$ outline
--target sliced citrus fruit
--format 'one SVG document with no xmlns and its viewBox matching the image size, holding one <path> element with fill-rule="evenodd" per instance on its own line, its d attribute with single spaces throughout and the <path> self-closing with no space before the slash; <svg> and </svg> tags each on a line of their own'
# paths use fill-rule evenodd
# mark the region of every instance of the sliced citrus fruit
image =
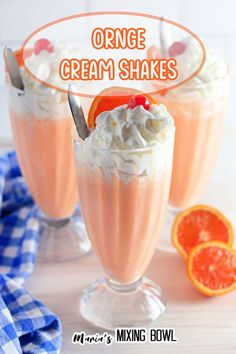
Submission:
<svg viewBox="0 0 236 354">
<path fill-rule="evenodd" d="M 186 258 L 192 249 L 199 244 L 211 241 L 220 241 L 232 247 L 233 241 L 233 229 L 231 224 L 221 212 L 214 208 L 206 205 L 196 205 L 196 206 L 189 208 L 182 212 L 178 214 L 173 224 L 172 231 L 172 241 L 174 245 L 181 255 L 182 255 Z"/>
<path fill-rule="evenodd" d="M 27 58 L 32 55 L 33 51 L 33 49 L 32 48 L 28 48 L 24 50 L 24 51 L 20 49 L 21 50 L 16 50 L 14 53 L 16 58 L 17 64 L 20 66 L 22 66 L 24 62 L 23 55 L 26 59 Z"/>
<path fill-rule="evenodd" d="M 236 289 L 236 252 L 227 245 L 221 242 L 215 242 L 208 242 L 197 246 L 190 252 L 187 263 L 187 271 L 190 279 L 195 288 L 205 295 L 210 296 L 222 295 L 235 289 Z"/>
<path fill-rule="evenodd" d="M 95 128 L 96 124 L 96 117 L 102 112 L 111 110 L 121 105 L 128 104 L 130 98 L 134 95 L 143 94 L 141 91 L 135 89 L 123 87 L 118 87 L 112 86 L 114 87 L 107 88 L 102 91 L 96 96 L 91 105 L 88 115 L 88 124 L 89 128 Z M 154 99 L 149 96 L 145 94 L 144 95 L 148 98 L 149 102 L 156 103 Z"/>
</svg>

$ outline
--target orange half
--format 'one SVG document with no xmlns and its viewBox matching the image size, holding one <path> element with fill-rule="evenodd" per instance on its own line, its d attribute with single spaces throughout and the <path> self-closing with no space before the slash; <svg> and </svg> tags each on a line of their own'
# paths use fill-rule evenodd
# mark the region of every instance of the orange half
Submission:
<svg viewBox="0 0 236 354">
<path fill-rule="evenodd" d="M 94 99 L 91 105 L 88 115 L 88 127 L 93 129 L 96 125 L 96 119 L 99 114 L 103 112 L 112 110 L 117 107 L 128 103 L 130 99 L 133 95 L 142 94 L 147 97 L 150 103 L 156 103 L 154 99 L 140 91 L 132 88 L 120 87 L 112 86 L 114 87 L 107 88 L 100 92 Z"/>
<path fill-rule="evenodd" d="M 186 258 L 193 248 L 203 243 L 213 241 L 219 241 L 225 243 L 231 248 L 233 244 L 233 229 L 231 224 L 223 214 L 215 208 L 205 205 L 196 205 L 196 206 L 189 208 L 178 214 L 173 224 L 172 231 L 172 243 L 181 255 Z"/>
<path fill-rule="evenodd" d="M 187 272 L 190 279 L 195 288 L 203 294 L 207 296 L 213 296 L 222 295 L 236 289 L 236 252 L 227 245 L 221 242 L 206 242 L 208 243 L 201 244 L 196 247 L 190 252 L 187 263 Z"/>
</svg>

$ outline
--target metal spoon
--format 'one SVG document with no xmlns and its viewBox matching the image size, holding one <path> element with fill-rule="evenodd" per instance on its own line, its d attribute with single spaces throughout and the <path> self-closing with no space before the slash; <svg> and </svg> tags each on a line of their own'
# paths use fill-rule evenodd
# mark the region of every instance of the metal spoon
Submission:
<svg viewBox="0 0 236 354">
<path fill-rule="evenodd" d="M 171 33 L 170 26 L 167 26 L 167 24 L 164 20 L 163 22 L 164 16 L 162 16 L 159 25 L 159 35 L 161 48 L 162 56 L 166 58 L 169 57 L 168 49 L 172 43 L 172 37 Z"/>
<path fill-rule="evenodd" d="M 18 65 L 14 54 L 11 48 L 7 47 L 5 47 L 4 50 L 4 57 L 6 65 L 7 70 L 9 74 L 10 79 L 13 86 L 18 89 L 24 91 L 24 84 L 21 75 L 20 70 Z"/>
<path fill-rule="evenodd" d="M 75 92 L 74 88 L 73 90 L 73 85 L 70 85 L 68 89 L 69 89 L 68 94 L 68 100 L 71 111 L 75 124 L 78 133 L 81 139 L 84 140 L 89 136 L 89 130 L 87 126 L 83 110 L 80 102 L 78 96 L 73 95 L 71 92 Z"/>
</svg>

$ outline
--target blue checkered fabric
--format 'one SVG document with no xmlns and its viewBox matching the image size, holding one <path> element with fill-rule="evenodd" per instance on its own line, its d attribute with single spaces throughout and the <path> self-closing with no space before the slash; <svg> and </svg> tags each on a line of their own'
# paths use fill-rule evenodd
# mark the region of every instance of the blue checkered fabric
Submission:
<svg viewBox="0 0 236 354">
<path fill-rule="evenodd" d="M 15 152 L 8 152 L 0 157 L 0 353 L 8 354 L 23 353 L 31 354 L 52 353 L 59 353 L 61 344 L 61 327 L 59 319 L 47 308 L 22 287 L 27 276 L 32 272 L 34 267 L 37 249 L 39 230 L 39 226 L 37 216 L 37 209 L 23 180 L 17 161 Z"/>
</svg>

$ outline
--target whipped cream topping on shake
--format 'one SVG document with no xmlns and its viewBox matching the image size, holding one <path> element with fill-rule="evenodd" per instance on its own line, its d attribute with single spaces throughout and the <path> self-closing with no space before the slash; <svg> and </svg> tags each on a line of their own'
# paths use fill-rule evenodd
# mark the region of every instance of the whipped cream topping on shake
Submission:
<svg viewBox="0 0 236 354">
<path fill-rule="evenodd" d="M 38 78 L 52 85 L 66 89 L 70 83 L 69 81 L 65 81 L 60 78 L 59 71 L 60 62 L 65 58 L 69 59 L 74 58 L 81 57 L 81 52 L 78 47 L 75 43 L 69 43 L 52 43 L 52 50 L 42 50 L 38 53 L 34 51 L 29 57 L 25 59 L 26 67 Z M 33 92 L 39 94 L 43 94 L 48 93 L 53 94 L 58 96 L 62 96 L 61 92 L 55 89 L 53 89 L 37 81 L 22 67 L 21 71 L 24 83 L 27 91 Z"/>
<path fill-rule="evenodd" d="M 206 59 L 204 64 L 202 68 L 197 75 L 183 85 L 176 89 L 168 91 L 167 95 L 173 95 L 180 94 L 189 95 L 189 96 L 198 94 L 199 96 L 203 96 L 207 95 L 216 91 L 218 87 L 214 84 L 220 81 L 224 81 L 228 73 L 228 68 L 224 60 L 218 57 L 214 51 L 205 47 L 206 51 Z M 181 42 L 183 46 L 183 52 L 175 56 L 177 63 L 178 73 L 178 77 L 177 81 L 181 81 L 180 82 L 190 76 L 193 72 L 197 70 L 203 57 L 202 49 L 199 44 L 193 37 L 187 37 L 183 39 L 182 38 Z"/>
<path fill-rule="evenodd" d="M 118 177 L 128 182 L 133 175 L 137 175 L 144 178 L 155 175 L 157 170 L 160 174 L 160 169 L 157 162 L 158 161 L 163 165 L 161 154 L 157 154 L 157 149 L 152 148 L 157 144 L 164 146 L 169 137 L 173 136 L 174 128 L 174 122 L 164 105 L 151 104 L 149 110 L 145 109 L 141 104 L 132 109 L 127 105 L 120 106 L 110 111 L 103 112 L 96 118 L 96 126 L 89 137 L 84 142 L 86 154 L 84 157 L 89 163 L 90 167 L 96 169 L 98 168 L 103 170 L 104 174 L 108 179 L 112 179 L 112 174 L 118 172 Z M 107 149 L 110 150 L 111 159 L 108 158 Z M 83 158 L 81 154 L 80 158 Z"/>
<path fill-rule="evenodd" d="M 215 80 L 224 79 L 227 72 L 227 66 L 223 59 L 219 58 L 217 54 L 211 49 L 206 48 L 206 60 L 204 64 L 202 69 L 191 81 L 192 84 L 207 83 L 211 82 Z M 180 74 L 187 71 L 191 72 L 192 68 L 197 68 L 199 59 L 202 59 L 202 50 L 199 44 L 191 37 L 185 37 L 182 41 L 185 46 L 184 52 L 176 57 L 180 71 Z"/>
<path fill-rule="evenodd" d="M 11 91 L 12 99 L 14 100 L 14 104 L 21 113 L 21 116 L 26 118 L 29 117 L 32 119 L 32 111 L 37 118 L 38 119 L 56 119 L 63 118 L 70 113 L 66 94 L 58 90 L 49 87 L 33 78 L 22 65 L 20 69 L 25 88 L 25 93 L 24 98 L 19 96 L 14 88 Z M 25 59 L 26 67 L 39 79 L 52 85 L 66 90 L 71 82 L 62 80 L 59 75 L 59 66 L 62 59 L 65 58 L 81 57 L 81 52 L 75 43 L 52 43 L 49 41 L 44 39 L 38 41 L 45 41 L 49 46 L 39 51 L 34 49 L 31 55 Z M 51 114 L 53 110 L 54 115 Z"/>
<path fill-rule="evenodd" d="M 149 111 L 140 105 L 131 110 L 127 105 L 120 106 L 110 111 L 105 111 L 98 116 L 96 122 L 96 128 L 86 140 L 86 142 L 94 145 L 98 147 L 104 147 L 114 149 L 135 149 L 145 147 L 151 144 L 164 141 L 169 133 L 171 128 L 173 125 L 173 119 L 167 111 L 166 107 L 163 105 L 152 104 Z"/>
</svg>

